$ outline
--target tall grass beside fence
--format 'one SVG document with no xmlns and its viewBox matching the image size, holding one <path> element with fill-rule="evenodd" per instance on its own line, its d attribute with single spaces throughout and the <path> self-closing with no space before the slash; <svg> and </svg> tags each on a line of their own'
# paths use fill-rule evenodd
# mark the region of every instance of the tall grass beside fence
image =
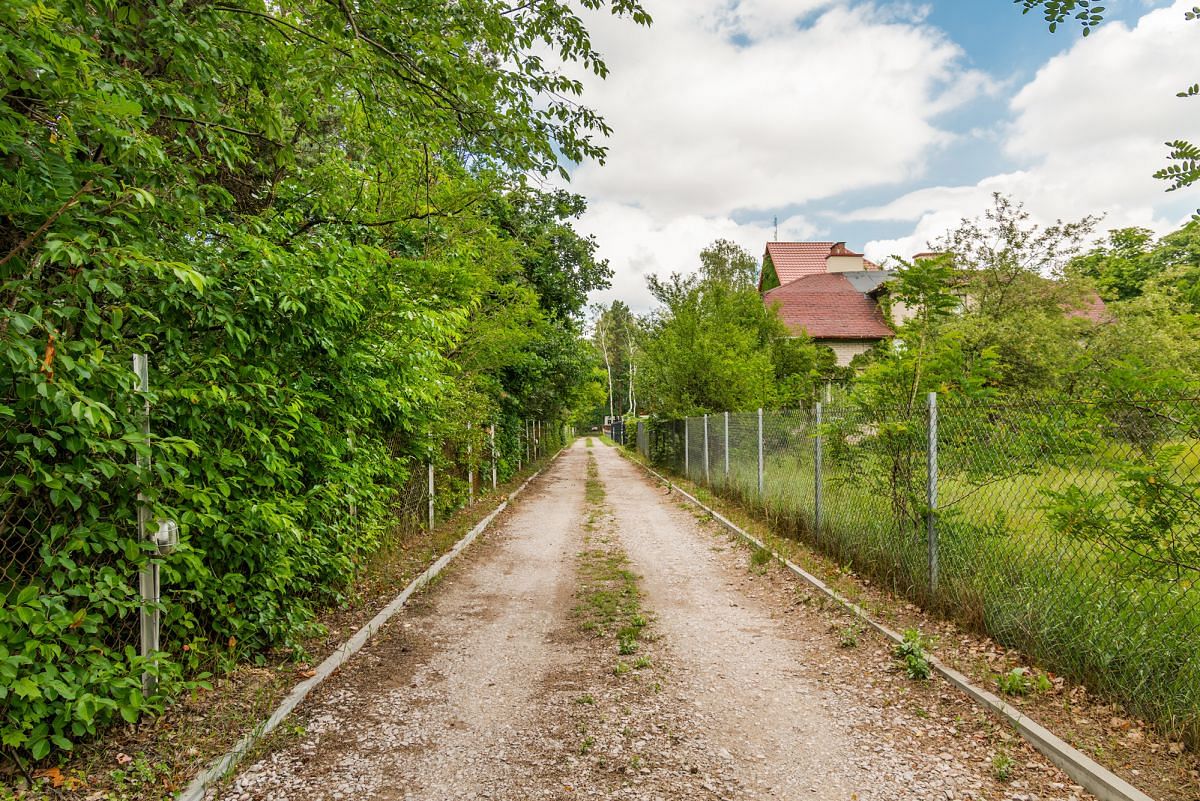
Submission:
<svg viewBox="0 0 1200 801">
<path fill-rule="evenodd" d="M 1118 700 L 1172 733 L 1200 739 L 1200 411 L 1200 399 L 1129 400 L 1082 403 L 967 404 L 941 398 L 936 436 L 936 506 L 930 503 L 930 413 L 862 409 L 846 404 L 822 408 L 819 426 L 815 410 L 763 412 L 761 428 L 762 493 L 759 489 L 759 413 L 709 414 L 707 464 L 703 444 L 704 418 L 650 423 L 648 453 L 657 464 L 760 511 L 777 530 L 814 545 L 830 557 L 923 606 L 1020 649 L 1051 669 Z"/>
</svg>

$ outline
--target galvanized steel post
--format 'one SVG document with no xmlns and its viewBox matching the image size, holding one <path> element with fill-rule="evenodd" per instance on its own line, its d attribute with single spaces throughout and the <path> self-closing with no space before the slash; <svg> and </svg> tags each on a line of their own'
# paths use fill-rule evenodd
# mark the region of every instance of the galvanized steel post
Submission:
<svg viewBox="0 0 1200 801">
<path fill-rule="evenodd" d="M 814 418 L 815 426 L 814 449 L 814 533 L 819 532 L 822 526 L 823 466 L 823 443 L 821 429 L 823 418 L 823 405 L 819 401 L 815 405 Z"/>
<path fill-rule="evenodd" d="M 763 434 L 763 409 L 759 407 L 758 412 L 758 493 L 761 500 L 764 495 L 764 457 Z"/>
<path fill-rule="evenodd" d="M 939 565 L 937 521 L 938 491 L 938 415 L 937 392 L 930 392 L 928 396 L 927 488 L 927 533 L 929 580 L 931 597 L 936 595 L 938 589 Z"/>
<path fill-rule="evenodd" d="M 723 413 L 724 421 L 724 475 L 727 484 L 729 473 L 729 411 Z"/>
<path fill-rule="evenodd" d="M 433 458 L 432 453 L 431 454 L 427 469 L 428 495 L 428 528 L 431 533 L 435 529 L 435 480 Z"/>
<path fill-rule="evenodd" d="M 139 616 L 141 656 L 148 657 L 160 648 L 160 567 L 152 557 L 139 573 L 139 588 L 141 603 Z M 136 391 L 143 396 L 143 411 L 141 426 L 146 452 L 138 454 L 136 458 L 137 465 L 147 478 L 151 463 L 149 451 L 150 435 L 150 404 L 147 394 L 149 390 L 148 371 L 148 354 L 134 354 L 132 360 L 132 365 L 137 381 Z M 151 512 L 147 497 L 139 490 L 137 497 L 137 525 L 139 542 L 144 542 L 150 538 L 150 520 Z M 143 690 L 147 695 L 156 690 L 157 680 L 148 672 L 144 672 L 142 678 Z"/>
<path fill-rule="evenodd" d="M 704 474 L 705 484 L 709 483 L 710 476 L 709 443 L 708 414 L 704 414 L 703 419 L 704 437 L 703 442 L 704 464 Z"/>
<path fill-rule="evenodd" d="M 472 424 L 468 421 L 467 426 L 468 437 L 467 446 L 468 491 L 468 503 L 473 505 L 475 490 L 475 472 L 473 462 L 473 445 L 471 438 Z"/>
</svg>

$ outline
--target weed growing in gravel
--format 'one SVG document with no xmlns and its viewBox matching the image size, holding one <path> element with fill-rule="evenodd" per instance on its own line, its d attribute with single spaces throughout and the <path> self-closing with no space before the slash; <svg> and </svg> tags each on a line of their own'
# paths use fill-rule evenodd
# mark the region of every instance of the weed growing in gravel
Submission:
<svg viewBox="0 0 1200 801">
<path fill-rule="evenodd" d="M 581 705 L 595 705 L 595 698 L 590 694 L 585 694 L 576 699 L 574 703 Z"/>
<path fill-rule="evenodd" d="M 650 667 L 652 663 L 649 657 L 641 656 L 634 662 L 633 667 L 638 670 Z"/>
<path fill-rule="evenodd" d="M 772 560 L 773 556 L 772 552 L 766 548 L 756 547 L 752 552 L 750 558 L 751 567 L 755 569 L 759 572 L 763 572 Z"/>
<path fill-rule="evenodd" d="M 623 676 L 631 671 L 631 666 L 627 663 L 621 660 L 618 660 L 612 671 L 614 676 Z"/>
<path fill-rule="evenodd" d="M 852 624 L 841 630 L 840 645 L 842 648 L 849 649 L 858 647 L 859 643 L 859 637 L 862 632 L 858 625 Z"/>
<path fill-rule="evenodd" d="M 1013 759 L 1006 752 L 1001 751 L 994 756 L 992 762 L 992 769 L 993 775 L 998 782 L 1007 782 L 1011 780 L 1015 763 Z"/>
<path fill-rule="evenodd" d="M 895 647 L 893 654 L 902 664 L 908 677 L 915 680 L 924 680 L 929 678 L 931 674 L 931 666 L 928 660 L 927 650 L 930 646 L 929 641 L 921 634 L 919 630 L 914 628 L 904 631 L 903 641 Z"/>
<path fill-rule="evenodd" d="M 588 735 L 581 743 L 579 749 L 579 755 L 587 755 L 592 749 L 594 745 L 594 738 Z"/>
<path fill-rule="evenodd" d="M 591 437 L 587 437 L 589 438 L 586 438 L 586 448 L 591 449 L 593 448 L 593 441 Z"/>
<path fill-rule="evenodd" d="M 148 789 L 152 790 L 158 785 L 170 774 L 168 766 L 162 762 L 152 763 L 143 758 L 137 758 L 124 769 L 112 770 L 109 775 L 116 790 L 120 792 L 135 795 Z"/>
<path fill-rule="evenodd" d="M 607 536 L 594 537 L 590 534 L 584 538 L 587 547 L 577 555 L 579 582 L 575 612 L 581 620 L 581 628 L 603 637 L 615 635 L 618 655 L 630 656 L 636 653 L 649 619 L 641 610 L 641 593 L 638 586 L 639 576 L 628 569 L 628 558 Z M 599 519 L 605 496 L 594 456 L 589 455 L 585 496 L 593 512 L 592 519 Z M 595 526 L 589 523 L 589 531 L 595 531 Z"/>
<path fill-rule="evenodd" d="M 1052 689 L 1053 685 L 1047 676 L 1039 671 L 1030 671 L 1026 668 L 1018 667 L 997 677 L 997 687 L 1004 694 L 1012 696 L 1024 696 L 1037 692 L 1046 692 Z"/>
<path fill-rule="evenodd" d="M 585 498 L 588 504 L 594 508 L 593 515 L 599 511 L 598 507 L 605 501 L 605 493 L 604 486 L 599 477 L 598 466 L 593 456 L 589 453 L 587 467 L 585 489 Z"/>
</svg>

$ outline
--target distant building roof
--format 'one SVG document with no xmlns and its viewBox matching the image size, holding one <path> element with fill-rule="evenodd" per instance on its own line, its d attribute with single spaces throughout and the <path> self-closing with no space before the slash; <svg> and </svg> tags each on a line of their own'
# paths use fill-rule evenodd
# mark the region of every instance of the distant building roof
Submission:
<svg viewBox="0 0 1200 801">
<path fill-rule="evenodd" d="M 822 274 L 826 272 L 826 262 L 836 242 L 767 242 L 766 253 L 770 258 L 781 285 L 786 285 L 806 275 Z"/>
<path fill-rule="evenodd" d="M 770 258 L 780 284 L 786 285 L 805 276 L 826 273 L 828 259 L 833 256 L 862 257 L 862 254 L 849 250 L 843 242 L 821 241 L 823 242 L 767 242 L 766 253 Z M 864 259 L 865 270 L 879 270 L 878 265 Z"/>
<path fill-rule="evenodd" d="M 765 293 L 763 302 L 769 307 L 777 306 L 780 318 L 795 335 L 803 331 L 815 339 L 834 339 L 876 341 L 894 336 L 893 331 L 887 324 L 876 302 L 855 286 L 855 282 L 865 283 L 864 272 L 844 273 L 822 273 L 807 275 Z"/>
</svg>

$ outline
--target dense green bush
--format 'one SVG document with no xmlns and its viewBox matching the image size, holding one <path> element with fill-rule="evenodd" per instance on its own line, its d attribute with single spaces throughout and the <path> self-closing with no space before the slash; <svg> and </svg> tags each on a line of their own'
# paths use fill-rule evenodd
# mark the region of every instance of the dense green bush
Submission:
<svg viewBox="0 0 1200 801">
<path fill-rule="evenodd" d="M 0 6 L 0 83 L 0 557 L 0 741 L 9 753 L 39 758 L 121 717 L 132 721 L 217 662 L 297 645 L 313 626 L 315 608 L 338 600 L 356 572 L 395 527 L 399 493 L 419 464 L 461 461 L 468 436 L 478 455 L 482 426 L 496 422 L 502 476 L 511 475 L 520 419 L 562 419 L 591 377 L 578 320 L 587 291 L 607 281 L 608 266 L 593 259 L 595 244 L 571 230 L 581 199 L 530 189 L 524 177 L 604 152 L 591 139 L 605 124 L 575 99 L 581 87 L 527 52 L 542 44 L 602 75 L 604 68 L 577 17 L 559 1 L 514 10 L 493 1 L 342 6 L 311 2 L 278 6 L 243 0 L 215 5 L 163 0 L 127 3 L 21 0 Z M 139 491 L 157 516 L 179 521 L 182 544 L 163 560 L 164 652 L 144 664 L 137 655 L 137 574 L 152 556 L 135 529 Z M 130 358 L 150 353 L 150 393 L 136 395 Z M 648 22 L 634 0 L 587 4 Z M 142 697 L 142 670 L 159 675 L 162 694 Z M 143 400 L 150 401 L 152 439 L 140 434 Z M 448 481 L 443 513 L 462 490 Z"/>
</svg>

